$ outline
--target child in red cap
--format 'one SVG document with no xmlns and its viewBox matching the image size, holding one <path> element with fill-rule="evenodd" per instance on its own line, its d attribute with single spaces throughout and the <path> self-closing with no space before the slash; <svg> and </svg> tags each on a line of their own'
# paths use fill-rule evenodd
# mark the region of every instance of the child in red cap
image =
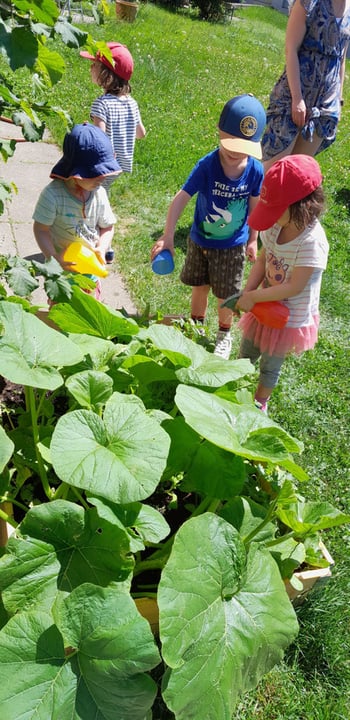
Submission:
<svg viewBox="0 0 350 720">
<path fill-rule="evenodd" d="M 313 347 L 317 341 L 319 320 L 319 303 L 322 275 L 326 267 L 329 247 L 325 233 L 318 219 L 324 208 L 324 195 L 320 168 L 316 160 L 309 156 L 297 154 L 285 157 L 273 164 L 265 176 L 261 190 L 260 200 L 248 219 L 249 226 L 260 232 L 262 249 L 251 271 L 244 289 L 235 307 L 246 312 L 237 324 L 243 331 L 239 357 L 249 359 L 254 363 L 260 356 L 260 376 L 255 395 L 256 405 L 266 413 L 269 398 L 278 381 L 283 362 L 287 354 L 293 352 L 298 354 Z M 289 318 L 286 325 L 281 329 L 269 327 L 270 323 L 259 321 L 251 311 L 254 305 L 266 301 L 282 301 L 289 309 Z"/>
<path fill-rule="evenodd" d="M 124 172 L 132 173 L 135 140 L 143 138 L 146 132 L 142 122 L 138 105 L 136 101 L 131 95 L 131 88 L 129 82 L 133 73 L 134 65 L 132 56 L 126 46 L 115 42 L 107 42 L 110 53 L 110 57 L 105 56 L 101 50 L 94 56 L 86 51 L 81 51 L 79 55 L 93 61 L 91 65 L 91 78 L 93 82 L 103 88 L 104 94 L 93 102 L 90 113 L 92 122 L 101 129 L 109 136 L 117 161 Z M 108 192 L 111 181 L 107 180 L 104 184 Z"/>
</svg>

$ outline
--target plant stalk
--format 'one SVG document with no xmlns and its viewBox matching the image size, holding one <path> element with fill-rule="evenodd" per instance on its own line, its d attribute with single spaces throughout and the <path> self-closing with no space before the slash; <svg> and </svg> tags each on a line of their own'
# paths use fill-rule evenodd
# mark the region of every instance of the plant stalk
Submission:
<svg viewBox="0 0 350 720">
<path fill-rule="evenodd" d="M 30 412 L 32 424 L 33 438 L 38 469 L 39 474 L 45 494 L 50 501 L 53 497 L 53 494 L 50 488 L 43 460 L 38 448 L 38 444 L 40 439 L 39 428 L 37 418 L 38 418 L 37 413 L 34 392 L 33 387 L 25 386 L 26 405 Z"/>
</svg>

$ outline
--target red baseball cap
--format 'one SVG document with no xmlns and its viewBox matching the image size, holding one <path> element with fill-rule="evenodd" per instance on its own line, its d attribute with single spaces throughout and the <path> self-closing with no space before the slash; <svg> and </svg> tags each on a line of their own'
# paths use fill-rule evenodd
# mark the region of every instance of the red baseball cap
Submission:
<svg viewBox="0 0 350 720">
<path fill-rule="evenodd" d="M 97 60 L 101 62 L 124 80 L 129 81 L 133 73 L 134 65 L 132 55 L 126 46 L 115 42 L 107 42 L 106 44 L 111 52 L 112 58 L 112 63 L 104 56 L 103 51 L 98 51 L 95 56 L 91 55 L 88 51 L 80 51 L 81 56 L 90 60 Z"/>
<path fill-rule="evenodd" d="M 313 157 L 300 154 L 296 154 L 284 157 L 272 165 L 267 172 L 262 184 L 260 196 L 258 203 L 252 212 L 248 219 L 249 226 L 256 230 L 265 230 L 273 226 L 290 205 L 306 197 L 322 184 L 322 176 L 319 164 Z"/>
</svg>

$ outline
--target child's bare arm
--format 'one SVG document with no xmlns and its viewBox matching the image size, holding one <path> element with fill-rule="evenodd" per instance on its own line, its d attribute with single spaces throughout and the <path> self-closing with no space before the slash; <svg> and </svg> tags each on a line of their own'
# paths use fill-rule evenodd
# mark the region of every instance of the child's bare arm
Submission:
<svg viewBox="0 0 350 720">
<path fill-rule="evenodd" d="M 92 116 L 92 120 L 94 125 L 97 127 L 98 127 L 104 132 L 106 132 L 106 123 L 100 118 L 96 116 Z"/>
<path fill-rule="evenodd" d="M 164 249 L 169 249 L 172 254 L 174 251 L 174 235 L 177 222 L 186 206 L 191 198 L 189 194 L 183 190 L 179 190 L 173 199 L 168 210 L 164 233 L 153 246 L 151 250 L 151 260 Z"/>
<path fill-rule="evenodd" d="M 40 249 L 46 258 L 53 257 L 60 262 L 59 254 L 55 249 L 51 236 L 50 226 L 45 225 L 38 222 L 34 220 L 33 229 L 34 235 L 37 243 Z"/>
<path fill-rule="evenodd" d="M 258 238 L 258 231 L 257 231 L 249 227 L 249 235 L 248 242 L 246 248 L 246 256 L 249 262 L 255 262 L 257 256 L 258 242 L 257 244 Z M 248 218 L 259 201 L 259 196 L 250 196 L 249 203 L 249 209 Z"/>
<path fill-rule="evenodd" d="M 52 239 L 50 226 L 45 225 L 34 220 L 33 230 L 36 241 L 39 247 L 47 260 L 51 257 L 56 259 L 60 264 L 64 270 L 70 271 L 74 270 L 75 263 L 66 263 L 63 259 L 63 250 L 61 253 L 56 250 Z"/>
<path fill-rule="evenodd" d="M 136 127 L 136 139 L 140 139 L 144 138 L 146 134 L 146 130 L 140 118 L 140 122 Z"/>
<path fill-rule="evenodd" d="M 254 304 L 258 302 L 281 300 L 298 295 L 304 288 L 315 269 L 314 267 L 295 267 L 288 282 L 275 285 L 264 288 L 253 289 L 249 291 L 245 290 L 239 299 L 237 304 L 240 310 L 250 311 Z"/>
<path fill-rule="evenodd" d="M 112 241 L 114 233 L 114 224 L 104 228 L 99 228 L 99 241 L 97 246 L 95 249 L 96 253 L 100 255 L 104 264 L 105 262 L 105 253 L 111 246 Z"/>
</svg>

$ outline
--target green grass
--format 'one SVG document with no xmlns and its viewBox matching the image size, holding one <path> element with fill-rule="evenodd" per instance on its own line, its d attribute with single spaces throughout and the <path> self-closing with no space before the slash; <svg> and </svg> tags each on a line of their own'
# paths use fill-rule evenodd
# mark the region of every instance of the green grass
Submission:
<svg viewBox="0 0 350 720">
<path fill-rule="evenodd" d="M 194 203 L 189 205 L 179 223 L 176 238 L 176 269 L 171 277 L 155 277 L 150 268 L 149 253 L 154 240 L 161 235 L 169 202 L 197 160 L 217 144 L 217 123 L 222 106 L 230 97 L 243 92 L 253 92 L 266 106 L 271 88 L 283 66 L 283 48 L 286 17 L 269 8 L 245 8 L 236 12 L 232 23 L 210 25 L 187 13 L 172 13 L 151 4 L 142 4 L 135 22 L 131 24 L 119 22 L 113 17 L 103 26 L 85 26 L 95 39 L 116 40 L 127 44 L 134 56 L 133 95 L 138 100 L 147 133 L 146 138 L 136 144 L 134 173 L 117 180 L 112 191 L 112 203 L 119 218 L 115 236 L 115 244 L 118 266 L 140 311 L 149 303 L 151 310 L 174 314 L 189 313 L 190 291 L 181 285 L 178 276 L 184 259 L 185 241 L 191 221 Z M 270 404 L 272 417 L 304 442 L 305 450 L 300 460 L 310 477 L 300 490 L 309 498 L 327 500 L 350 513 L 349 466 L 350 399 L 349 394 L 349 236 L 350 184 L 349 180 L 350 120 L 346 80 L 344 112 L 336 143 L 318 158 L 322 168 L 327 199 L 327 210 L 323 222 L 330 244 L 329 266 L 324 276 L 322 297 L 320 339 L 317 348 L 301 357 L 286 360 L 281 380 Z M 315 593 L 298 611 L 302 631 L 282 664 L 266 677 L 256 691 L 245 697 L 234 720 L 345 720 L 350 718 L 350 618 L 349 614 L 350 530 L 346 527 L 327 534 L 326 542 L 336 562 L 332 579 L 321 593 Z M 53 92 L 53 100 L 67 109 L 76 123 L 88 119 L 90 106 L 99 89 L 90 82 L 89 63 L 81 59 L 78 52 L 62 48 L 67 64 L 66 75 Z M 216 325 L 216 305 L 210 298 L 209 329 L 214 333 Z M 61 144 L 65 130 L 52 122 L 50 129 L 55 140 Z M 237 332 L 233 341 L 236 349 L 239 340 Z"/>
</svg>

